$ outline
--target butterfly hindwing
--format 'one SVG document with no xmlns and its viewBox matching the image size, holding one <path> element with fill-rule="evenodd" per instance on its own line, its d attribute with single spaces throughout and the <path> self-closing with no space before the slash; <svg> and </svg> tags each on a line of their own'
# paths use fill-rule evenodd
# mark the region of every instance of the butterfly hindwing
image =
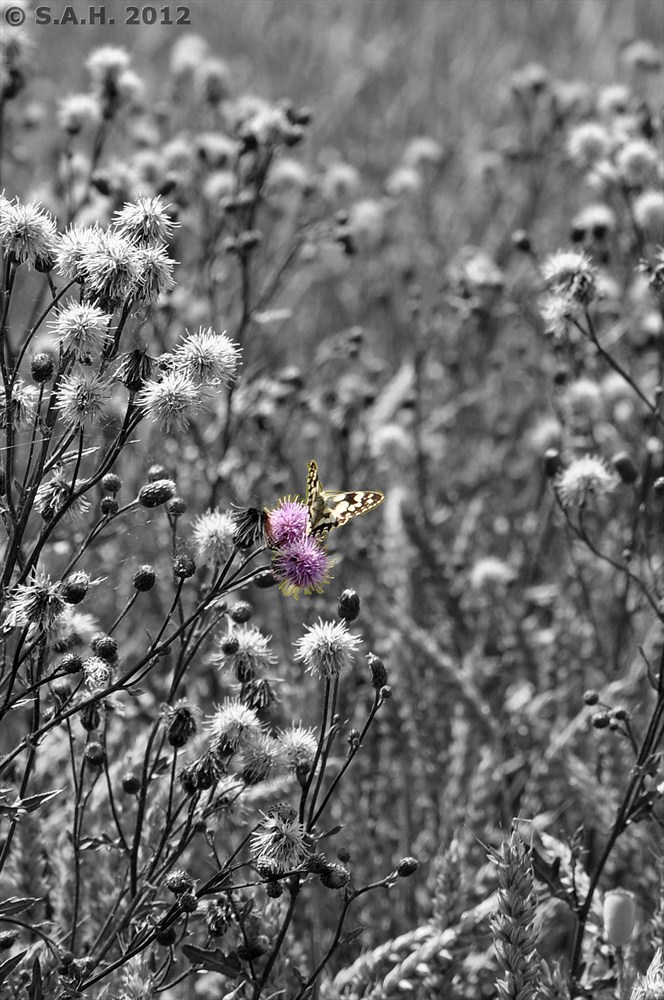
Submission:
<svg viewBox="0 0 664 1000">
<path fill-rule="evenodd" d="M 306 499 L 309 510 L 310 531 L 311 535 L 324 535 L 327 531 L 343 526 L 355 517 L 375 509 L 384 499 L 384 495 L 377 491 L 362 491 L 358 490 L 344 491 L 323 490 L 318 477 L 318 469 L 316 461 L 311 461 L 308 466 Z"/>
</svg>

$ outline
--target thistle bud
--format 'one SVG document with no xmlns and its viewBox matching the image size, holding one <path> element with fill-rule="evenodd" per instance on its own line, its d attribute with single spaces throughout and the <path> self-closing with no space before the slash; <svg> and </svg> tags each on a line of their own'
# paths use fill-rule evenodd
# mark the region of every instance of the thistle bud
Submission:
<svg viewBox="0 0 664 1000">
<path fill-rule="evenodd" d="M 67 604 L 75 605 L 81 602 L 86 595 L 90 584 L 90 579 L 87 573 L 81 571 L 72 574 L 63 582 L 61 590 L 62 596 L 64 600 Z"/>
<path fill-rule="evenodd" d="M 180 496 L 174 496 L 166 505 L 166 510 L 168 514 L 174 517 L 180 517 L 186 512 L 187 508 L 186 501 Z"/>
<path fill-rule="evenodd" d="M 185 913 L 191 913 L 196 911 L 198 907 L 198 899 L 192 892 L 184 892 L 179 898 L 180 905 Z"/>
<path fill-rule="evenodd" d="M 633 933 L 637 913 L 635 900 L 631 893 L 621 889 L 616 889 L 606 893 L 604 898 L 603 909 L 604 930 L 609 944 L 616 948 L 622 948 L 628 943 Z"/>
<path fill-rule="evenodd" d="M 60 662 L 59 667 L 65 674 L 72 674 L 80 672 L 83 667 L 83 659 L 78 653 L 66 653 Z"/>
<path fill-rule="evenodd" d="M 87 744 L 84 753 L 84 759 L 89 766 L 94 767 L 102 767 L 107 757 L 105 749 L 101 743 L 95 741 Z"/>
<path fill-rule="evenodd" d="M 266 570 L 258 574 L 252 581 L 256 587 L 263 589 L 267 589 L 271 587 L 276 586 L 277 582 L 273 574 L 270 570 Z"/>
<path fill-rule="evenodd" d="M 613 456 L 612 463 L 623 483 L 628 484 L 634 483 L 638 477 L 638 473 L 630 456 L 625 451 Z"/>
<path fill-rule="evenodd" d="M 118 643 L 114 638 L 104 633 L 98 633 L 91 639 L 91 647 L 94 653 L 102 659 L 111 664 L 116 662 L 118 654 Z"/>
<path fill-rule="evenodd" d="M 121 487 L 121 480 L 116 474 L 108 473 L 102 477 L 101 484 L 103 490 L 108 493 L 114 495 L 118 493 Z"/>
<path fill-rule="evenodd" d="M 386 685 L 388 680 L 388 675 L 387 670 L 382 660 L 371 652 L 367 657 L 372 677 L 371 683 L 373 688 L 378 691 Z"/>
<path fill-rule="evenodd" d="M 283 887 L 279 881 L 273 880 L 269 880 L 265 885 L 265 889 L 267 896 L 273 899 L 279 899 L 283 894 Z"/>
<path fill-rule="evenodd" d="M 403 878 L 409 877 L 417 871 L 420 866 L 418 861 L 412 857 L 406 857 L 400 861 L 396 869 L 397 876 Z"/>
<path fill-rule="evenodd" d="M 118 501 L 113 496 L 107 496 L 102 498 L 100 506 L 101 513 L 106 517 L 111 517 L 118 513 L 119 507 Z"/>
<path fill-rule="evenodd" d="M 196 573 L 196 563 L 192 556 L 184 553 L 174 557 L 173 562 L 173 571 L 176 578 L 184 580 L 191 578 Z"/>
<path fill-rule="evenodd" d="M 163 479 L 167 479 L 169 478 L 167 470 L 162 465 L 154 464 L 147 470 L 147 478 L 148 482 L 154 482 Z"/>
<path fill-rule="evenodd" d="M 94 702 L 84 706 L 80 713 L 80 722 L 82 727 L 88 732 L 93 732 L 100 727 L 101 715 L 100 709 L 98 703 Z"/>
<path fill-rule="evenodd" d="M 596 705 L 599 701 L 599 694 L 594 690 L 587 690 L 583 696 L 583 700 L 586 705 L 591 706 Z"/>
<path fill-rule="evenodd" d="M 147 508 L 154 508 L 166 503 L 174 497 L 176 490 L 176 486 L 173 480 L 164 478 L 152 481 L 140 489 L 138 496 L 138 500 L 141 505 Z"/>
<path fill-rule="evenodd" d="M 141 782 L 137 775 L 136 775 L 131 772 L 126 772 L 122 777 L 121 782 L 123 791 L 128 794 L 136 794 L 139 790 L 141 786 Z"/>
<path fill-rule="evenodd" d="M 597 729 L 603 729 L 609 727 L 611 721 L 608 713 L 604 712 L 594 713 L 591 719 L 592 726 Z"/>
<path fill-rule="evenodd" d="M 233 621 L 237 623 L 245 623 L 252 617 L 254 609 L 251 604 L 245 601 L 239 601 L 230 608 L 229 614 Z"/>
<path fill-rule="evenodd" d="M 175 927 L 171 926 L 157 932 L 155 936 L 155 939 L 158 944 L 163 947 L 169 947 L 173 945 L 177 938 L 177 933 Z"/>
<path fill-rule="evenodd" d="M 39 384 L 42 384 L 49 381 L 53 376 L 55 368 L 55 364 L 53 356 L 45 352 L 37 354 L 32 360 L 31 365 L 31 374 L 34 381 Z"/>
<path fill-rule="evenodd" d="M 340 596 L 338 604 L 338 611 L 339 617 L 349 623 L 355 620 L 359 616 L 360 610 L 360 597 L 353 589 L 345 589 Z"/>
<path fill-rule="evenodd" d="M 164 880 L 164 884 L 167 889 L 177 896 L 187 893 L 191 893 L 195 887 L 195 880 L 186 872 L 180 869 L 175 869 L 166 876 Z"/>
<path fill-rule="evenodd" d="M 168 710 L 166 728 L 167 739 L 170 745 L 176 748 L 182 748 L 195 735 L 197 728 L 195 716 L 191 706 L 185 702 L 181 702 Z"/>
<path fill-rule="evenodd" d="M 515 248 L 516 249 L 523 253 L 532 253 L 532 246 L 530 237 L 526 230 L 519 229 L 512 232 L 512 242 Z"/>
<path fill-rule="evenodd" d="M 132 580 L 134 588 L 140 592 L 146 592 L 152 589 L 155 583 L 156 577 L 155 569 L 147 563 L 138 568 L 134 575 Z"/>
<path fill-rule="evenodd" d="M 351 876 L 349 871 L 342 865 L 333 863 L 329 863 L 321 873 L 319 877 L 321 884 L 330 889 L 339 889 L 344 887 L 350 882 Z"/>
</svg>

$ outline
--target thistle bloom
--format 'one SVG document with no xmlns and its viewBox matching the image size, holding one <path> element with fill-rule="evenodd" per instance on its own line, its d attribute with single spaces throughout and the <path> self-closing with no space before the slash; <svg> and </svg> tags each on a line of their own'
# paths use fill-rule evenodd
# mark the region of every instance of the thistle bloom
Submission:
<svg viewBox="0 0 664 1000">
<path fill-rule="evenodd" d="M 112 675 L 112 667 L 107 661 L 98 656 L 90 656 L 83 661 L 83 671 L 86 687 L 92 691 L 97 691 L 107 686 L 111 679 Z"/>
<path fill-rule="evenodd" d="M 279 505 L 275 508 L 266 512 L 266 528 L 271 543 L 278 548 L 286 547 L 294 544 L 305 537 L 309 520 L 309 513 L 306 505 L 298 500 L 287 498 L 279 501 Z"/>
<path fill-rule="evenodd" d="M 53 629 L 66 607 L 60 582 L 52 584 L 49 576 L 42 574 L 35 574 L 29 583 L 18 585 L 10 598 L 6 617 L 2 627 L 6 630 L 17 627 L 34 626 L 39 632 L 46 632 Z"/>
<path fill-rule="evenodd" d="M 306 634 L 295 643 L 296 649 L 295 659 L 304 662 L 307 671 L 319 676 L 329 679 L 337 677 L 343 669 L 350 667 L 361 638 L 350 633 L 343 622 L 324 621 L 320 618 L 318 622 L 307 628 Z"/>
<path fill-rule="evenodd" d="M 281 744 L 273 737 L 266 733 L 261 733 L 257 736 L 247 740 L 242 753 L 242 775 L 245 782 L 252 785 L 271 780 L 280 776 L 285 772 L 287 765 Z"/>
<path fill-rule="evenodd" d="M 160 382 L 150 382 L 140 392 L 137 401 L 144 413 L 152 420 L 157 422 L 168 432 L 174 427 L 178 429 L 185 429 L 190 421 L 203 408 L 203 399 L 201 388 L 182 372 L 167 372 Z"/>
<path fill-rule="evenodd" d="M 656 149 L 647 140 L 640 138 L 629 139 L 616 155 L 616 164 L 621 179 L 628 185 L 632 187 L 641 187 L 655 179 L 658 158 Z"/>
<path fill-rule="evenodd" d="M 26 263 L 30 266 L 40 269 L 50 269 L 55 259 L 57 232 L 56 225 L 52 218 L 35 203 L 22 204 L 18 201 L 12 202 L 3 199 L 0 215 L 0 244 L 7 254 L 11 256 L 16 264 Z"/>
<path fill-rule="evenodd" d="M 0 407 L 0 427 L 7 427 L 10 423 L 15 428 L 32 422 L 36 414 L 39 395 L 38 388 L 28 385 L 19 377 L 12 388 L 11 403 Z"/>
<path fill-rule="evenodd" d="M 81 254 L 81 270 L 83 275 L 86 300 L 109 311 L 115 310 L 138 291 L 142 273 L 142 262 L 140 253 L 135 244 L 121 235 L 112 231 L 93 230 L 87 243 L 83 248 Z"/>
<path fill-rule="evenodd" d="M 262 731 L 262 727 L 256 712 L 244 705 L 237 699 L 226 699 L 222 705 L 218 706 L 214 715 L 207 720 L 206 728 L 210 735 L 210 748 L 213 753 L 227 754 L 242 748 L 248 740 L 255 739 Z"/>
<path fill-rule="evenodd" d="M 309 771 L 313 764 L 318 744 L 314 729 L 306 728 L 301 725 L 292 724 L 291 729 L 280 731 L 277 737 L 282 747 L 287 763 L 293 771 Z"/>
<path fill-rule="evenodd" d="M 216 510 L 209 510 L 204 514 L 199 516 L 192 526 L 193 541 L 196 549 L 197 560 L 212 565 L 225 563 L 230 556 L 234 548 L 234 534 L 236 526 L 232 514 Z"/>
<path fill-rule="evenodd" d="M 610 150 L 611 140 L 608 132 L 602 125 L 596 122 L 586 122 L 579 125 L 570 132 L 567 148 L 570 159 L 578 166 L 584 169 L 588 169 L 607 156 Z"/>
<path fill-rule="evenodd" d="M 39 486 L 35 500 L 35 507 L 45 521 L 52 520 L 69 502 L 72 495 L 72 489 L 70 479 L 62 465 L 55 465 L 51 479 Z M 90 503 L 84 496 L 80 496 L 69 508 L 68 514 L 74 517 L 84 514 L 90 509 Z"/>
<path fill-rule="evenodd" d="M 544 324 L 546 333 L 556 338 L 563 337 L 568 331 L 574 316 L 578 308 L 568 295 L 557 293 L 553 293 L 546 296 L 540 301 L 539 308 Z"/>
<path fill-rule="evenodd" d="M 82 227 L 73 225 L 59 239 L 56 255 L 56 262 L 58 270 L 65 278 L 82 283 L 85 277 L 84 261 L 92 250 L 98 245 L 99 237 L 101 231 L 98 226 Z"/>
<path fill-rule="evenodd" d="M 177 224 L 173 222 L 167 213 L 168 205 L 164 205 L 160 197 L 146 197 L 138 196 L 135 202 L 125 204 L 123 209 L 114 214 L 113 223 L 115 230 L 121 235 L 139 245 L 146 245 L 166 242 L 170 239 Z"/>
<path fill-rule="evenodd" d="M 169 257 L 164 247 L 154 246 L 147 246 L 139 250 L 139 273 L 135 295 L 137 301 L 143 303 L 151 303 L 156 301 L 161 293 L 171 290 L 174 286 L 173 269 L 176 262 Z"/>
<path fill-rule="evenodd" d="M 280 873 L 298 868 L 309 856 L 310 850 L 306 842 L 306 834 L 303 826 L 298 820 L 295 810 L 285 804 L 277 806 L 267 815 L 257 831 L 252 835 L 251 844 L 254 862 L 259 866 L 273 869 L 275 873 Z"/>
<path fill-rule="evenodd" d="M 272 567 L 275 578 L 279 581 L 279 588 L 285 596 L 293 596 L 297 599 L 302 591 L 304 594 L 321 593 L 325 584 L 329 581 L 329 560 L 326 550 L 315 538 L 307 536 L 282 549 L 277 549 L 274 554 Z"/>
<path fill-rule="evenodd" d="M 575 506 L 579 507 L 584 504 L 589 494 L 603 495 L 613 491 L 616 487 L 618 482 L 617 478 L 608 468 L 602 459 L 591 455 L 586 455 L 571 462 L 569 466 L 560 474 L 556 482 L 556 489 L 563 507 Z"/>
<path fill-rule="evenodd" d="M 211 328 L 205 329 L 201 327 L 197 333 L 188 335 L 184 342 L 178 346 L 174 352 L 174 363 L 177 370 L 198 385 L 227 385 L 235 378 L 240 356 L 240 348 L 228 337 L 224 333 L 218 334 Z"/>
<path fill-rule="evenodd" d="M 108 391 L 106 383 L 96 374 L 86 375 L 72 374 L 63 379 L 57 392 L 57 405 L 64 424 L 69 428 L 75 427 L 80 428 L 88 426 L 97 422 L 103 414 Z"/>
<path fill-rule="evenodd" d="M 635 198 L 633 204 L 633 211 L 636 222 L 648 237 L 654 240 L 661 240 L 661 235 L 664 228 L 664 194 L 661 190 L 647 189 Z"/>
<path fill-rule="evenodd" d="M 130 61 L 128 53 L 120 47 L 108 45 L 99 47 L 91 52 L 86 61 L 86 67 L 90 74 L 93 84 L 102 87 L 106 87 L 111 83 L 117 83 L 120 75 L 128 69 Z"/>
<path fill-rule="evenodd" d="M 228 668 L 232 669 L 238 681 L 244 683 L 271 666 L 277 659 L 269 648 L 270 636 L 265 635 L 253 626 L 246 625 L 235 630 L 229 637 L 236 640 L 233 651 L 229 652 L 223 651 L 224 639 L 222 638 L 220 652 L 216 655 L 215 660 L 222 668 Z"/>
<path fill-rule="evenodd" d="M 548 257 L 543 266 L 543 277 L 552 290 L 557 293 L 570 296 L 572 300 L 582 303 L 587 303 L 592 300 L 595 289 L 595 268 L 590 257 L 586 253 L 574 250 L 559 250 Z"/>
<path fill-rule="evenodd" d="M 82 303 L 73 303 L 60 310 L 50 327 L 59 340 L 64 353 L 71 352 L 79 360 L 102 349 L 109 336 L 109 324 L 111 316 L 98 307 Z"/>
<path fill-rule="evenodd" d="M 58 123 L 60 127 L 71 135 L 79 134 L 86 126 L 97 125 L 101 118 L 101 110 L 97 98 L 90 94 L 72 94 L 60 100 L 57 115 Z"/>
</svg>

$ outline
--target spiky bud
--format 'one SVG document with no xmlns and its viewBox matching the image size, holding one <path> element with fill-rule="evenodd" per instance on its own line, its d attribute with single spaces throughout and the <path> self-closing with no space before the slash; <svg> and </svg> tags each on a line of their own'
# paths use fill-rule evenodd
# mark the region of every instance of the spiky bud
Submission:
<svg viewBox="0 0 664 1000">
<path fill-rule="evenodd" d="M 178 901 L 180 905 L 185 913 L 191 913 L 196 911 L 198 907 L 198 898 L 191 892 L 185 892 L 179 897 Z"/>
<path fill-rule="evenodd" d="M 104 517 L 114 517 L 118 512 L 119 508 L 119 504 L 115 497 L 110 496 L 106 496 L 102 498 L 100 505 L 100 510 Z"/>
<path fill-rule="evenodd" d="M 75 572 L 63 582 L 61 590 L 62 596 L 66 603 L 73 605 L 80 603 L 85 597 L 89 588 L 90 580 L 89 576 L 84 572 Z"/>
<path fill-rule="evenodd" d="M 102 659 L 109 663 L 113 664 L 117 661 L 118 653 L 118 643 L 116 639 L 104 633 L 98 633 L 91 639 L 91 647 L 94 653 Z"/>
<path fill-rule="evenodd" d="M 192 556 L 184 553 L 175 556 L 173 560 L 173 571 L 176 578 L 185 580 L 190 578 L 196 573 L 196 563 Z"/>
<path fill-rule="evenodd" d="M 68 653 L 64 655 L 59 664 L 59 668 L 65 673 L 70 674 L 74 674 L 80 672 L 83 666 L 83 659 L 78 653 Z"/>
<path fill-rule="evenodd" d="M 599 701 L 599 695 L 597 691 L 593 690 L 586 690 L 583 696 L 583 701 L 587 706 L 591 706 L 596 705 Z"/>
<path fill-rule="evenodd" d="M 418 860 L 412 857 L 405 857 L 398 863 L 396 870 L 398 877 L 405 878 L 409 877 L 417 871 L 420 866 Z"/>
<path fill-rule="evenodd" d="M 162 466 L 158 464 L 151 465 L 147 472 L 147 478 L 148 482 L 154 482 L 163 479 L 169 478 L 167 470 Z"/>
<path fill-rule="evenodd" d="M 356 591 L 349 589 L 345 589 L 340 596 L 338 604 L 338 611 L 339 617 L 349 623 L 355 620 L 359 616 L 360 610 L 360 598 Z"/>
<path fill-rule="evenodd" d="M 126 772 L 122 777 L 121 782 L 123 791 L 128 794 L 136 794 L 139 790 L 141 786 L 141 782 L 138 776 L 131 772 Z"/>
<path fill-rule="evenodd" d="M 38 354 L 32 359 L 31 366 L 31 374 L 34 381 L 38 384 L 42 384 L 48 382 L 53 376 L 55 369 L 55 362 L 53 356 L 48 353 L 44 352 Z"/>
<path fill-rule="evenodd" d="M 229 609 L 229 614 L 233 621 L 239 624 L 247 622 L 252 616 L 254 610 L 251 604 L 245 601 L 238 601 Z"/>
<path fill-rule="evenodd" d="M 368 663 L 371 673 L 371 683 L 373 688 L 378 691 L 386 685 L 388 681 L 388 675 L 387 670 L 382 660 L 373 653 L 369 653 L 367 657 Z"/>
<path fill-rule="evenodd" d="M 164 882 L 165 887 L 175 895 L 179 896 L 186 893 L 192 893 L 195 886 L 195 881 L 192 876 L 183 870 L 179 869 L 175 869 L 165 877 Z"/>
<path fill-rule="evenodd" d="M 95 741 L 87 744 L 84 753 L 84 759 L 89 766 L 94 767 L 102 767 L 106 759 L 106 752 L 101 743 Z"/>
<path fill-rule="evenodd" d="M 174 496 L 166 505 L 166 510 L 168 514 L 176 518 L 181 516 L 187 511 L 187 505 L 185 500 L 180 496 Z"/>
<path fill-rule="evenodd" d="M 141 505 L 147 508 L 155 508 L 166 503 L 174 497 L 176 490 L 176 486 L 173 480 L 169 479 L 159 479 L 150 482 L 141 488 L 138 495 L 138 500 Z"/>
<path fill-rule="evenodd" d="M 136 590 L 140 592 L 146 592 L 152 589 L 155 583 L 156 575 L 154 568 L 148 564 L 144 564 L 137 569 L 132 579 L 133 585 Z"/>
</svg>

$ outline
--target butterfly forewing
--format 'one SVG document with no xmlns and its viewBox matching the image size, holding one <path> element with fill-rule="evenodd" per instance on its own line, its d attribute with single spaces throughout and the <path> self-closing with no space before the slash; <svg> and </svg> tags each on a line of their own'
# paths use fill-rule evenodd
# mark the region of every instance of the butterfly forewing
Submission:
<svg viewBox="0 0 664 1000">
<path fill-rule="evenodd" d="M 310 531 L 311 535 L 323 535 L 328 531 L 342 526 L 354 518 L 375 509 L 384 499 L 384 495 L 377 491 L 335 491 L 323 490 L 318 477 L 318 470 L 316 461 L 311 461 L 308 466 L 307 481 L 307 505 L 309 509 Z"/>
</svg>

